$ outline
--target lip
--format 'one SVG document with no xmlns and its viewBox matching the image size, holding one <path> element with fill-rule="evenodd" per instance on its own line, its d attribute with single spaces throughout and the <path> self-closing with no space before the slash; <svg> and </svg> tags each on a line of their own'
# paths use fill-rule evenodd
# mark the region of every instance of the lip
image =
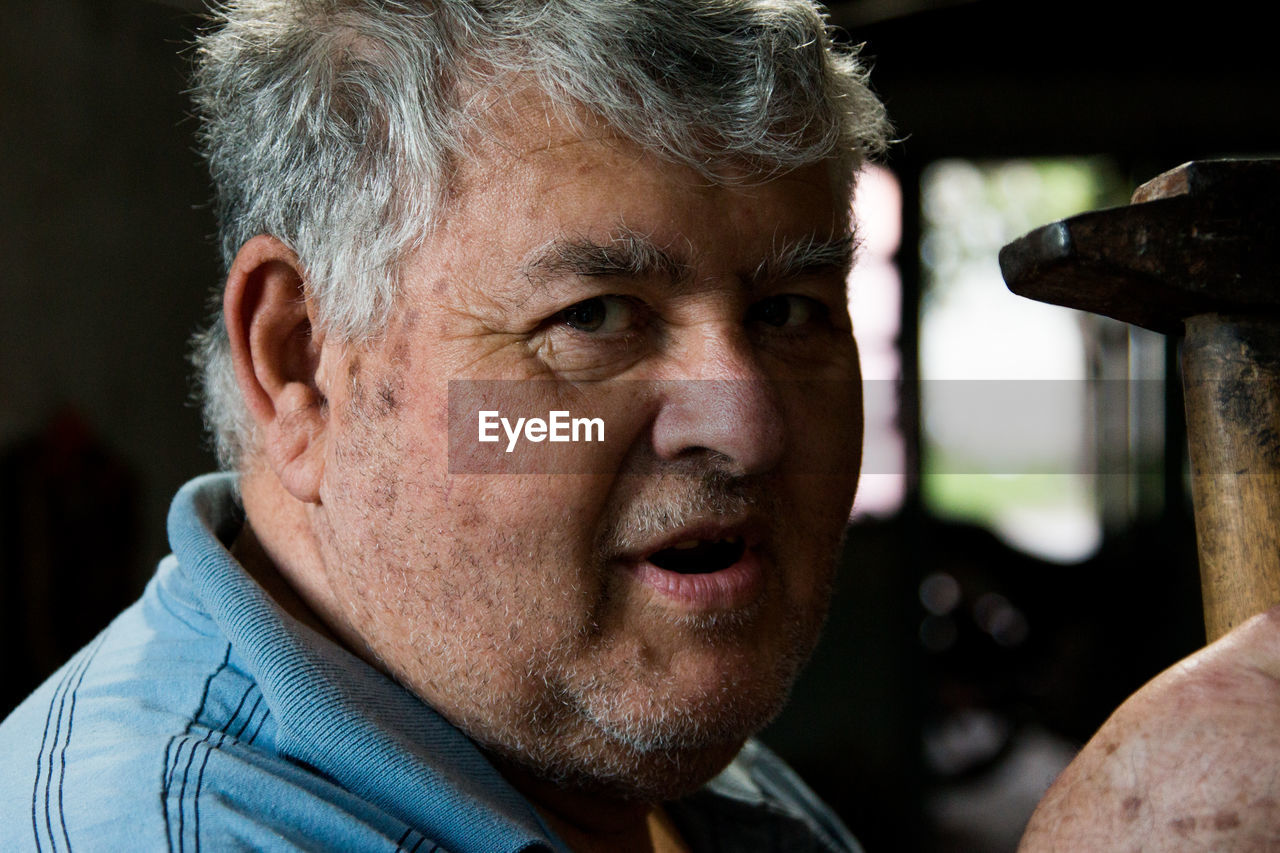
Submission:
<svg viewBox="0 0 1280 853">
<path fill-rule="evenodd" d="M 624 560 L 624 565 L 639 583 L 656 593 L 659 598 L 682 609 L 697 611 L 727 611 L 749 606 L 759 595 L 763 584 L 765 565 L 760 546 L 763 536 L 760 524 L 744 522 L 737 524 L 706 524 L 682 528 L 638 554 Z M 661 568 L 646 558 L 651 555 L 688 539 L 720 539 L 741 536 L 745 545 L 742 556 L 733 564 L 716 572 L 685 574 Z"/>
</svg>

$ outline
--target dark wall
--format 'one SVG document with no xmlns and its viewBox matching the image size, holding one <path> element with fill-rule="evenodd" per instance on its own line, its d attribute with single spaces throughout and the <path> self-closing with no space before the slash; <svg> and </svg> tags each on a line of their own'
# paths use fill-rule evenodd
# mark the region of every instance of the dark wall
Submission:
<svg viewBox="0 0 1280 853">
<path fill-rule="evenodd" d="M 217 277 L 203 169 L 192 149 L 193 122 L 187 117 L 181 51 L 194 21 L 165 6 L 134 0 L 7 0 L 0 8 L 0 337 L 0 465 L 6 522 L 0 535 L 0 609 L 10 614 L 1 630 L 25 652 L 4 671 L 12 679 L 45 669 L 103 626 L 120 602 L 134 597 L 166 548 L 163 525 L 168 502 L 180 482 L 214 465 L 201 436 L 198 412 L 190 406 L 185 341 L 204 311 L 205 295 Z M 77 485 L 75 499 L 57 498 L 59 481 Z"/>
<path fill-rule="evenodd" d="M 858 1 L 832 3 L 833 20 L 845 26 L 852 41 L 862 43 L 874 66 L 873 85 L 883 95 L 903 139 L 892 157 L 896 160 L 929 159 L 941 156 L 1025 156 L 1032 154 L 1124 153 L 1152 160 L 1157 171 L 1202 156 L 1280 151 L 1280 111 L 1275 104 L 1280 68 L 1271 39 L 1273 28 L 1267 4 L 1230 0 L 1181 8 L 1149 0 L 1081 0 L 1069 3 L 1027 2 L 1023 0 L 969 0 L 915 14 L 870 20 L 861 12 L 874 4 Z"/>
</svg>

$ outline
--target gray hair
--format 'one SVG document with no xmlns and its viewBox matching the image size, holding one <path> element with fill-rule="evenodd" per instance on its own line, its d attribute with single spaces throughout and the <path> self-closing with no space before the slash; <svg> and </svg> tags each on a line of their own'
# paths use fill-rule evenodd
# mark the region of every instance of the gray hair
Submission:
<svg viewBox="0 0 1280 853">
<path fill-rule="evenodd" d="M 531 80 L 570 117 L 582 108 L 650 152 L 720 181 L 734 164 L 761 178 L 822 161 L 834 161 L 848 181 L 861 161 L 883 151 L 888 130 L 882 106 L 869 89 L 856 50 L 834 44 L 823 12 L 809 0 L 230 0 L 198 39 L 192 92 L 201 121 L 200 141 L 214 181 L 222 260 L 228 270 L 240 247 L 256 234 L 272 234 L 297 253 L 322 331 L 338 340 L 365 340 L 383 330 L 396 303 L 400 261 L 430 232 L 441 213 L 451 169 L 466 156 L 465 141 L 482 120 L 476 106 L 516 74 Z M 224 467 L 237 468 L 254 445 L 253 426 L 234 378 L 227 335 L 220 310 L 210 327 L 196 336 L 194 361 L 203 374 L 205 419 Z"/>
</svg>

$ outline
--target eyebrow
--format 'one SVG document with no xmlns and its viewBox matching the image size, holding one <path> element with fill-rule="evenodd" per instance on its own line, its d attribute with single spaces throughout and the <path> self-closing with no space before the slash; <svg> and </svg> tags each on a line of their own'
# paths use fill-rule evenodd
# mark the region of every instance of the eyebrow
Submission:
<svg viewBox="0 0 1280 853">
<path fill-rule="evenodd" d="M 568 238 L 556 240 L 547 246 L 522 269 L 532 282 L 541 283 L 566 276 L 589 277 L 663 278 L 682 284 L 693 277 L 692 266 L 656 244 L 648 236 L 628 228 L 614 230 L 606 244 L 585 238 Z"/>
<path fill-rule="evenodd" d="M 791 279 L 810 275 L 837 274 L 842 278 L 847 278 L 852 268 L 859 243 L 857 236 L 852 232 L 828 239 L 823 239 L 812 236 L 788 242 L 777 248 L 758 266 L 750 278 L 754 284 Z"/>
<path fill-rule="evenodd" d="M 562 238 L 549 243 L 529 262 L 523 266 L 523 273 L 532 282 L 539 284 L 565 277 L 665 278 L 676 284 L 688 283 L 694 275 L 694 266 L 659 246 L 643 233 L 625 227 L 614 231 L 605 243 L 586 238 Z M 837 274 L 846 278 L 852 267 L 859 242 L 853 233 L 846 234 L 827 239 L 810 236 L 786 242 L 774 248 L 749 276 L 750 284 L 757 285 L 810 275 Z"/>
</svg>

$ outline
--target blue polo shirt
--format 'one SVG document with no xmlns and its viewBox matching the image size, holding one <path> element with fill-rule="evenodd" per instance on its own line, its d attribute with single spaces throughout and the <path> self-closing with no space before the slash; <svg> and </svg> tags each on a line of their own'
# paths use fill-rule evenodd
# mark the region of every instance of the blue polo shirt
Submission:
<svg viewBox="0 0 1280 853">
<path fill-rule="evenodd" d="M 168 520 L 173 554 L 164 560 L 142 596 L 0 724 L 0 850 L 223 850 L 442 851 L 495 853 L 568 849 L 468 738 L 423 702 L 363 661 L 285 614 L 245 572 L 226 550 L 244 523 L 231 475 L 211 475 L 189 482 L 176 496 Z M 856 842 L 792 772 L 760 745 L 751 742 L 728 769 L 691 798 L 667 806 L 673 821 L 695 850 L 857 850 Z"/>
</svg>

